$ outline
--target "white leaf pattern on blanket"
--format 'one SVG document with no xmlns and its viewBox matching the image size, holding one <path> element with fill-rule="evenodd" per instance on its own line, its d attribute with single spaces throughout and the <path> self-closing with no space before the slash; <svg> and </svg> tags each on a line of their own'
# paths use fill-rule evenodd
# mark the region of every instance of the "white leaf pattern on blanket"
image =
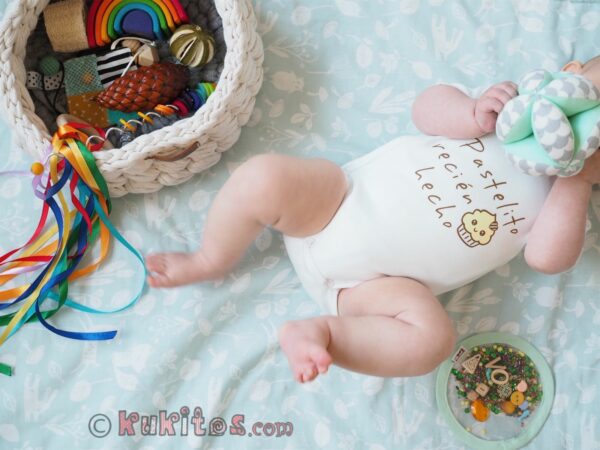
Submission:
<svg viewBox="0 0 600 450">
<path fill-rule="evenodd" d="M 73 386 L 70 393 L 69 398 L 74 402 L 81 402 L 87 399 L 91 393 L 92 389 L 92 384 L 84 380 L 78 380 Z"/>
<path fill-rule="evenodd" d="M 488 316 L 481 319 L 475 326 L 475 331 L 479 333 L 495 330 L 497 322 L 497 318 L 492 316 Z"/>
<path fill-rule="evenodd" d="M 576 385 L 577 389 L 580 391 L 579 400 L 579 404 L 587 404 L 591 403 L 595 400 L 597 393 L 597 386 L 595 385 L 590 386 L 584 385 L 578 382 Z"/>
<path fill-rule="evenodd" d="M 269 283 L 267 287 L 260 293 L 264 294 L 276 294 L 287 295 L 291 294 L 298 285 L 297 278 L 290 268 L 279 271 L 272 279 Z M 287 278 L 291 275 L 290 279 Z"/>
<path fill-rule="evenodd" d="M 447 36 L 446 27 L 446 19 L 436 14 L 433 14 L 431 25 L 431 30 L 436 58 L 440 58 L 445 61 L 458 47 L 464 35 L 463 31 L 453 27 L 450 38 Z"/>
<path fill-rule="evenodd" d="M 177 203 L 176 199 L 172 197 L 161 198 L 155 193 L 151 194 L 147 194 L 143 196 L 144 210 L 147 226 L 159 230 L 167 218 L 172 216 L 175 207 Z"/>
<path fill-rule="evenodd" d="M 144 372 L 148 359 L 152 353 L 152 347 L 149 345 L 142 344 L 136 346 L 127 352 L 115 352 L 112 356 L 112 363 L 116 381 L 121 388 L 129 391 L 133 391 L 137 389 L 139 380 L 138 375 Z"/>
<path fill-rule="evenodd" d="M 271 389 L 271 383 L 263 379 L 256 381 L 253 387 L 250 396 L 251 400 L 257 402 L 261 402 L 265 400 L 269 396 Z"/>
<path fill-rule="evenodd" d="M 468 297 L 467 296 L 472 289 L 472 285 L 467 285 L 454 292 L 450 300 L 446 306 L 446 310 L 450 312 L 474 312 L 479 310 L 484 305 L 490 305 L 498 303 L 502 300 L 501 299 L 492 295 L 494 290 L 490 289 L 485 289 L 475 292 L 472 296 Z"/>
<path fill-rule="evenodd" d="M 379 114 L 396 114 L 409 109 L 415 97 L 415 92 L 411 90 L 401 92 L 394 96 L 390 97 L 393 92 L 393 88 L 389 87 L 384 89 L 375 96 L 369 108 L 369 112 Z"/>
<path fill-rule="evenodd" d="M 246 273 L 238 277 L 233 276 L 235 275 L 231 275 L 234 281 L 230 288 L 230 292 L 237 294 L 240 294 L 247 290 L 251 283 L 252 277 L 250 273 Z"/>
<path fill-rule="evenodd" d="M 581 449 L 595 449 L 600 448 L 600 435 L 599 428 L 597 424 L 598 420 L 596 416 L 593 416 L 585 411 L 581 416 L 580 429 Z"/>
<path fill-rule="evenodd" d="M 600 335 L 596 335 L 593 331 L 585 341 L 586 345 L 586 348 L 585 353 L 591 353 L 598 354 L 599 351 L 600 353 Z"/>
<path fill-rule="evenodd" d="M 400 0 L 399 7 L 399 12 L 406 15 L 411 15 L 415 13 L 419 8 L 420 4 L 420 0 Z"/>
<path fill-rule="evenodd" d="M 545 317 L 541 315 L 534 318 L 530 318 L 526 313 L 524 316 L 530 323 L 528 327 L 527 328 L 527 333 L 530 334 L 536 334 L 540 332 L 544 326 L 545 321 Z"/>
<path fill-rule="evenodd" d="M 38 422 L 41 415 L 51 407 L 58 394 L 57 389 L 50 388 L 50 387 L 43 389 L 43 393 L 40 392 L 42 388 L 40 387 L 41 379 L 39 375 L 28 373 L 25 378 L 25 385 L 23 406 L 25 421 L 30 423 L 34 423 Z"/>
<path fill-rule="evenodd" d="M 15 443 L 20 441 L 20 435 L 15 425 L 11 424 L 0 424 L 0 438 L 6 441 Z"/>
<path fill-rule="evenodd" d="M 357 17 L 361 15 L 361 10 L 359 5 L 357 2 L 349 0 L 335 0 L 336 5 L 342 13 L 347 16 L 353 17 Z"/>
<path fill-rule="evenodd" d="M 421 423 L 425 417 L 425 413 L 417 410 L 405 407 L 404 402 L 400 402 L 399 398 L 395 396 L 392 402 L 393 413 L 392 420 L 392 429 L 395 443 L 401 442 L 405 444 L 411 436 L 417 433 Z M 410 413 L 410 418 L 408 417 Z"/>
<path fill-rule="evenodd" d="M 499 328 L 500 333 L 501 332 L 510 333 L 516 335 L 518 335 L 520 330 L 520 324 L 516 322 L 512 321 L 506 323 Z"/>
<path fill-rule="evenodd" d="M 273 237 L 273 233 L 266 227 L 258 236 L 255 241 L 256 246 L 259 251 L 264 252 L 271 246 Z"/>
<path fill-rule="evenodd" d="M 0 391 L 0 400 L 2 403 L 2 407 L 8 411 L 13 412 L 13 414 L 16 410 L 16 405 L 17 405 L 15 396 L 7 391 L 3 389 L 1 390 Z"/>
<path fill-rule="evenodd" d="M 572 370 L 576 370 L 578 365 L 578 360 L 577 355 L 573 352 L 569 350 L 565 350 L 562 354 L 560 359 L 556 366 L 557 371 L 561 367 L 565 366 Z"/>
<path fill-rule="evenodd" d="M 535 291 L 535 297 L 537 304 L 546 308 L 553 309 L 562 307 L 563 301 L 563 294 L 553 287 L 541 287 Z"/>
<path fill-rule="evenodd" d="M 420 402 L 430 407 L 431 406 L 431 402 L 429 396 L 429 392 L 428 387 L 427 387 L 421 383 L 416 383 L 415 388 L 415 398 Z"/>
<path fill-rule="evenodd" d="M 362 389 L 365 394 L 369 396 L 375 396 L 382 389 L 384 380 L 379 377 L 369 377 L 364 380 L 362 385 Z"/>
<path fill-rule="evenodd" d="M 314 438 L 316 445 L 320 448 L 325 448 L 329 443 L 331 438 L 331 434 L 329 425 L 323 421 L 319 421 L 315 427 L 314 434 Z"/>
</svg>

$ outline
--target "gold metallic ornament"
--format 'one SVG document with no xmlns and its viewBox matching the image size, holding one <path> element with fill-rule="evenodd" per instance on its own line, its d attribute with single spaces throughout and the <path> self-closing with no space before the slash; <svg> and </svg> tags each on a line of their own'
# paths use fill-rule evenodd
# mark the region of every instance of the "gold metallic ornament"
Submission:
<svg viewBox="0 0 600 450">
<path fill-rule="evenodd" d="M 215 42 L 212 36 L 206 32 L 199 26 L 191 24 L 187 24 L 180 27 L 176 30 L 169 41 L 171 52 L 181 63 L 191 67 L 198 67 L 206 64 L 211 61 L 214 56 L 214 52 Z"/>
</svg>

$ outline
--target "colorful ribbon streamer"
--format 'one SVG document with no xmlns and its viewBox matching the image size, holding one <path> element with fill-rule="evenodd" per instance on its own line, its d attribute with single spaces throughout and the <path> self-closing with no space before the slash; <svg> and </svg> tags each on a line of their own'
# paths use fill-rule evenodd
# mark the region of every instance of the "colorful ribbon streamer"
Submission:
<svg viewBox="0 0 600 450">
<path fill-rule="evenodd" d="M 59 128 L 52 141 L 52 148 L 44 165 L 36 163 L 32 166 L 34 194 L 44 202 L 40 218 L 32 237 L 22 246 L 0 256 L 0 287 L 23 273 L 37 272 L 33 282 L 15 288 L 0 290 L 0 311 L 15 305 L 21 305 L 17 311 L 0 316 L 0 327 L 5 327 L 0 336 L 0 346 L 25 323 L 37 321 L 54 333 L 68 338 L 82 340 L 106 340 L 114 338 L 118 331 L 86 332 L 64 330 L 54 327 L 47 320 L 65 306 L 89 313 L 113 313 L 129 308 L 139 299 L 144 288 L 147 274 L 142 255 L 131 246 L 110 222 L 111 201 L 106 183 L 97 167 L 92 152 L 102 147 L 102 143 L 86 147 L 89 136 L 82 131 L 88 125 L 70 123 Z M 111 311 L 98 310 L 78 303 L 68 298 L 69 283 L 96 270 L 105 259 L 108 253 L 111 234 L 140 261 L 144 270 L 144 276 L 138 292 L 131 301 L 124 306 Z M 99 239 L 100 245 L 100 256 L 85 268 L 77 268 L 86 253 Z M 0 373 L 11 376 L 12 371 L 10 366 L 0 363 Z M 53 308 L 42 311 L 41 306 L 49 298 L 56 304 Z M 55 226 L 45 227 L 50 213 L 56 222 Z M 12 171 L 0 174 L 20 176 L 20 172 Z M 101 136 L 105 137 L 102 130 L 98 130 Z"/>
</svg>

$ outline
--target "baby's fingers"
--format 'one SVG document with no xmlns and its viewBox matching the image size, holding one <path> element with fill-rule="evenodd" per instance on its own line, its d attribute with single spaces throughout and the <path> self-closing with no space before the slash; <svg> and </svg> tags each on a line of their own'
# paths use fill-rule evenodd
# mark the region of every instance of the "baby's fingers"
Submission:
<svg viewBox="0 0 600 450">
<path fill-rule="evenodd" d="M 498 88 L 503 90 L 507 93 L 509 94 L 510 98 L 512 98 L 518 95 L 518 87 L 514 82 L 510 81 L 506 81 L 496 85 Z"/>
<path fill-rule="evenodd" d="M 500 113 L 504 106 L 505 102 L 504 102 L 495 96 L 491 96 L 481 97 L 477 103 L 477 109 L 482 112 L 487 113 L 491 112 Z"/>
<path fill-rule="evenodd" d="M 512 99 L 514 96 L 508 90 L 508 88 L 498 86 L 489 90 L 486 94 L 486 98 L 492 98 L 497 100 L 501 102 L 502 106 Z"/>
</svg>

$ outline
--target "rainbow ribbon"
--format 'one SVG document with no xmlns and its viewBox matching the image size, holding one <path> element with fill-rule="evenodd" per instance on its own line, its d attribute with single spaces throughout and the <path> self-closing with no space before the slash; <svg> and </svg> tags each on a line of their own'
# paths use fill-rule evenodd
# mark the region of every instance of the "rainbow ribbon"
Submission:
<svg viewBox="0 0 600 450">
<path fill-rule="evenodd" d="M 129 244 L 110 222 L 111 201 L 106 183 L 97 167 L 92 152 L 102 147 L 102 143 L 85 147 L 89 137 L 84 131 L 86 124 L 69 123 L 59 128 L 52 141 L 52 149 L 44 164 L 37 163 L 32 164 L 34 194 L 44 202 L 40 218 L 32 237 L 22 246 L 0 256 L 0 287 L 23 273 L 38 272 L 32 283 L 9 289 L 0 290 L 0 311 L 15 305 L 21 305 L 17 311 L 0 316 L 0 327 L 4 327 L 0 337 L 0 346 L 26 323 L 37 321 L 52 332 L 64 337 L 80 340 L 106 340 L 114 338 L 118 331 L 85 332 L 62 330 L 51 325 L 47 320 L 65 306 L 89 313 L 102 314 L 118 312 L 130 307 L 141 297 L 147 273 L 142 255 Z M 130 302 L 124 306 L 113 310 L 99 310 L 83 305 L 68 298 L 69 282 L 94 272 L 105 259 L 108 253 L 111 234 L 140 261 L 144 270 L 144 276 L 138 292 Z M 100 256 L 85 268 L 78 269 L 78 265 L 88 250 L 100 239 Z M 0 362 L 0 373 L 11 376 L 13 368 Z M 53 308 L 42 311 L 41 306 L 48 298 L 57 304 Z M 54 218 L 56 225 L 45 227 L 50 213 Z M 18 175 L 23 172 L 11 171 L 2 174 Z M 97 131 L 104 137 L 103 130 Z"/>
</svg>

